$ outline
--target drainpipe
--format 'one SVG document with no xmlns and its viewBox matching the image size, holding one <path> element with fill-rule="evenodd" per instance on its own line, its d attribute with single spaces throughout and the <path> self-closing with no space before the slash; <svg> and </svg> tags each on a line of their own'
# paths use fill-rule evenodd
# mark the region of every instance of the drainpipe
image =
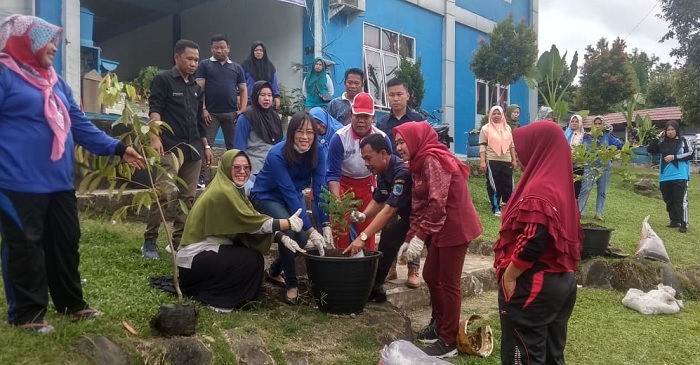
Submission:
<svg viewBox="0 0 700 365">
<path fill-rule="evenodd" d="M 538 93 L 536 88 L 532 88 L 534 89 L 529 89 L 529 121 L 535 121 L 538 110 L 537 108 L 538 104 Z M 539 0 L 530 0 L 531 12 L 530 19 L 531 27 L 537 35 L 538 34 L 539 14 Z M 538 54 L 539 52 L 539 43 L 538 45 Z"/>
<path fill-rule="evenodd" d="M 322 57 L 323 45 L 323 34 L 322 30 L 323 20 L 322 10 L 323 4 L 323 0 L 313 0 L 314 32 L 314 58 Z"/>
<path fill-rule="evenodd" d="M 457 134 L 455 119 L 455 86 L 456 64 L 455 60 L 456 56 L 456 4 L 455 0 L 445 0 L 444 17 L 443 60 L 443 102 L 444 106 L 443 115 L 443 122 L 449 125 L 451 134 L 453 137 Z M 450 146 L 453 152 L 455 147 L 454 143 Z"/>
</svg>

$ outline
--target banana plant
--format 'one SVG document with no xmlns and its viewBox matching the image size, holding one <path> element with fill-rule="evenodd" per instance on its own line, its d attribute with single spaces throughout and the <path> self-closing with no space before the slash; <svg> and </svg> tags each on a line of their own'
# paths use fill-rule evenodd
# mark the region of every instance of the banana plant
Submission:
<svg viewBox="0 0 700 365">
<path fill-rule="evenodd" d="M 569 65 L 566 61 L 567 55 L 566 51 L 561 57 L 557 47 L 553 44 L 551 49 L 543 53 L 539 58 L 535 66 L 525 80 L 529 88 L 537 90 L 545 105 L 551 108 L 557 120 L 560 121 L 564 120 L 569 110 L 569 103 L 563 99 L 568 89 L 573 82 L 578 72 L 578 54 L 576 51 Z"/>
</svg>

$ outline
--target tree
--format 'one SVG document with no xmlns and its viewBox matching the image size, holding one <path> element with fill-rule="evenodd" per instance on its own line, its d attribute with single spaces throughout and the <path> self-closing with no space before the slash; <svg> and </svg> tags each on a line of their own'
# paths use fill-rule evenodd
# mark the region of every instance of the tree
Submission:
<svg viewBox="0 0 700 365">
<path fill-rule="evenodd" d="M 670 63 L 659 63 L 650 73 L 650 79 L 646 93 L 647 108 L 654 108 L 674 106 L 677 106 L 674 87 L 674 76 L 678 71 L 672 67 Z"/>
<path fill-rule="evenodd" d="M 553 109 L 556 120 L 561 120 L 565 117 L 569 110 L 569 101 L 565 98 L 572 95 L 568 91 L 578 72 L 578 54 L 576 51 L 569 66 L 566 61 L 567 53 L 561 56 L 556 46 L 552 45 L 551 49 L 543 53 L 539 58 L 535 68 L 526 80 L 530 88 L 537 88 L 539 96 L 543 104 Z"/>
<path fill-rule="evenodd" d="M 624 41 L 618 37 L 610 47 L 608 42 L 604 37 L 599 40 L 595 48 L 590 45 L 586 48 L 585 60 L 580 81 L 580 88 L 577 97 L 577 104 L 589 108 L 593 114 L 603 114 L 615 110 L 615 106 L 633 95 L 639 91 L 639 81 L 625 51 L 626 45 Z"/>
<path fill-rule="evenodd" d="M 473 59 L 470 66 L 476 77 L 492 85 L 497 84 L 504 86 L 511 85 L 530 72 L 537 58 L 537 34 L 523 21 L 514 26 L 512 15 L 496 25 L 490 34 L 488 42 L 483 39 L 479 39 L 479 48 L 473 55 Z M 505 87 L 498 101 L 499 106 L 503 101 Z"/>
<path fill-rule="evenodd" d="M 418 57 L 415 62 L 415 63 L 402 56 L 400 68 L 395 73 L 396 77 L 400 78 L 408 84 L 409 92 L 411 96 L 411 100 L 409 100 L 409 105 L 411 108 L 419 110 L 425 93 L 424 78 L 421 70 L 422 58 Z"/>
<path fill-rule="evenodd" d="M 641 93 L 646 93 L 648 85 L 649 84 L 652 70 L 657 62 L 659 62 L 659 58 L 654 55 L 648 56 L 646 52 L 640 51 L 635 47 L 632 52 L 627 55 L 633 68 L 637 76 L 639 83 Z"/>
<path fill-rule="evenodd" d="M 700 88 L 697 87 L 700 85 L 700 68 L 688 63 L 674 76 L 674 89 L 677 103 L 682 108 L 682 120 L 684 124 L 689 124 L 700 125 Z"/>
<path fill-rule="evenodd" d="M 679 46 L 671 51 L 670 55 L 680 59 L 685 58 L 696 65 L 700 65 L 700 33 L 700 6 L 700 1 L 694 0 L 661 0 L 662 8 L 662 13 L 657 16 L 665 20 L 669 23 L 669 30 L 661 39 L 662 42 L 667 40 L 674 39 L 678 40 Z"/>
</svg>

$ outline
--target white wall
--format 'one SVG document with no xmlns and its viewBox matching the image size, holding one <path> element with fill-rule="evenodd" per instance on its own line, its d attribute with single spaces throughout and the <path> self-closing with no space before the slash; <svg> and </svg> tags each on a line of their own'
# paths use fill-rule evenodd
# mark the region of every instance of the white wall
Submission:
<svg viewBox="0 0 700 365">
<path fill-rule="evenodd" d="M 248 56 L 253 41 L 260 40 L 266 45 L 271 60 L 276 66 L 279 81 L 289 89 L 301 86 L 302 77 L 300 72 L 296 72 L 291 68 L 302 61 L 303 8 L 274 0 L 260 0 L 243 2 L 226 0 L 213 0 L 185 11 L 181 15 L 182 37 L 197 42 L 200 46 L 200 59 L 210 57 L 210 36 L 216 33 L 227 34 L 231 47 L 231 59 L 240 63 Z M 120 78 L 125 80 L 135 77 L 142 66 L 155 65 L 164 68 L 172 68 L 172 18 L 168 17 L 152 24 L 99 44 L 103 52 L 103 57 L 121 62 L 116 72 Z"/>
<path fill-rule="evenodd" d="M 8 16 L 14 14 L 18 14 L 33 15 L 34 11 L 33 6 L 34 0 L 2 0 L 0 3 L 0 21 L 1 21 Z"/>
</svg>

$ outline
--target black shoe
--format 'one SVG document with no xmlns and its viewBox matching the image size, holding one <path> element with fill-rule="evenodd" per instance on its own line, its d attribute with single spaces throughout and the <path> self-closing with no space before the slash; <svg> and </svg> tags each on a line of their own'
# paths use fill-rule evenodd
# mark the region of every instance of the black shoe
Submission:
<svg viewBox="0 0 700 365">
<path fill-rule="evenodd" d="M 435 344 L 438 340 L 438 336 L 436 328 L 434 321 L 431 320 L 430 324 L 420 332 L 418 334 L 416 338 L 418 341 L 424 344 Z"/>
<path fill-rule="evenodd" d="M 373 288 L 368 298 L 368 302 L 371 302 L 382 303 L 387 301 L 387 297 L 386 292 L 382 284 L 380 286 Z"/>
<path fill-rule="evenodd" d="M 666 227 L 669 228 L 676 228 L 681 226 L 682 225 L 678 222 L 671 221 Z"/>
<path fill-rule="evenodd" d="M 679 232 L 682 233 L 686 233 L 687 231 L 687 226 L 683 225 L 682 224 L 679 228 Z"/>
<path fill-rule="evenodd" d="M 439 358 L 446 358 L 453 357 L 457 355 L 458 351 L 455 344 L 448 345 L 439 340 L 424 349 L 424 351 L 427 355 Z"/>
</svg>

